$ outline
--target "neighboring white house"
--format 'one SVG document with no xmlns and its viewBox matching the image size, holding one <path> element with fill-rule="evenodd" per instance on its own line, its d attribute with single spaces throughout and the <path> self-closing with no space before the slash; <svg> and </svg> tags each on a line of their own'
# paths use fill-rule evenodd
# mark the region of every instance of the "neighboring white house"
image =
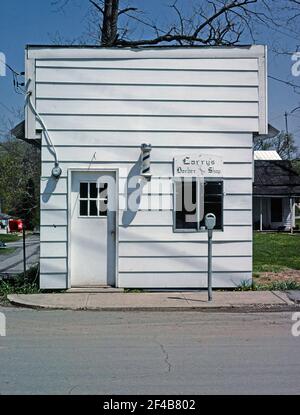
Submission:
<svg viewBox="0 0 300 415">
<path fill-rule="evenodd" d="M 254 160 L 282 160 L 282 159 L 278 153 L 276 152 L 278 151 L 270 150 L 256 150 L 258 151 L 254 151 Z"/>
<path fill-rule="evenodd" d="M 296 206 L 300 199 L 300 160 L 282 160 L 275 151 L 272 159 L 268 154 L 263 160 L 263 153 L 259 159 L 255 157 L 255 174 L 253 188 L 253 223 L 254 229 L 262 231 L 292 231 L 296 226 L 296 219 L 295 214 L 296 210 Z"/>
<path fill-rule="evenodd" d="M 266 50 L 264 46 L 220 47 L 163 47 L 139 49 L 86 47 L 28 46 L 26 50 L 26 83 L 30 96 L 26 109 L 26 138 L 36 140 L 42 137 L 40 288 L 62 289 L 68 287 L 110 285 L 120 287 L 163 288 L 195 288 L 207 286 L 207 233 L 204 227 L 203 213 L 212 212 L 218 217 L 213 237 L 213 287 L 232 287 L 252 278 L 252 211 L 253 133 L 267 134 L 266 73 Z M 188 188 L 197 207 L 191 212 L 181 211 L 179 207 L 183 196 L 182 177 L 189 177 Z M 58 179 L 52 175 L 55 160 L 62 172 Z M 127 209 L 131 195 L 137 200 L 138 208 Z M 151 144 L 151 151 L 141 153 L 142 143 Z M 150 167 L 152 179 L 148 182 L 142 174 Z M 40 115 L 43 125 L 38 119 L 35 108 Z M 60 171 L 56 168 L 53 175 L 59 175 Z"/>
</svg>

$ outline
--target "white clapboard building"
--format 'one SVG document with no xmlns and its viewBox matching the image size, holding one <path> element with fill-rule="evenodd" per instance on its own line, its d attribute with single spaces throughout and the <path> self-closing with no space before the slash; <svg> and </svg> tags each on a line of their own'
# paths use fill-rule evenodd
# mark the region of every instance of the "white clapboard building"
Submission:
<svg viewBox="0 0 300 415">
<path fill-rule="evenodd" d="M 26 110 L 26 138 L 42 141 L 40 286 L 44 289 L 103 286 L 147 288 L 198 288 L 207 286 L 207 233 L 205 229 L 203 215 L 210 212 L 216 214 L 216 225 L 213 236 L 213 287 L 233 287 L 252 277 L 252 229 L 253 133 L 267 134 L 266 51 L 264 46 L 218 47 L 162 47 L 141 49 L 85 47 L 28 46 L 26 50 L 26 87 L 28 92 Z M 193 209 L 181 208 L 185 196 L 194 204 Z"/>
</svg>

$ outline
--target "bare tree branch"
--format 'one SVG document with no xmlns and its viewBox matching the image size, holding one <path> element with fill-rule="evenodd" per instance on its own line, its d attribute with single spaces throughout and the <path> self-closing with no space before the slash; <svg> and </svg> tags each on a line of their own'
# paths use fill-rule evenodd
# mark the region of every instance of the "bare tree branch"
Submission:
<svg viewBox="0 0 300 415">
<path fill-rule="evenodd" d="M 268 75 L 269 78 L 273 80 L 277 81 L 286 85 L 293 88 L 295 92 L 300 92 L 300 85 L 294 84 L 293 82 L 286 80 L 281 79 L 277 77 L 271 76 L 273 75 Z"/>
<path fill-rule="evenodd" d="M 103 16 L 104 12 L 103 9 L 93 0 L 89 0 L 90 3 L 95 6 L 95 7 Z"/>
<path fill-rule="evenodd" d="M 126 12 L 126 14 L 131 11 L 137 11 L 138 9 L 134 7 L 130 7 L 123 9 L 118 12 L 119 17 L 121 14 L 125 14 Z"/>
</svg>

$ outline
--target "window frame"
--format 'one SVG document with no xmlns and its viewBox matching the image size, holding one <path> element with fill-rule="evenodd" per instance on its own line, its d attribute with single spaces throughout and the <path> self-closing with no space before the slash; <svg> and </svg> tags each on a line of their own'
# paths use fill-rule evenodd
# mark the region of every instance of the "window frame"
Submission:
<svg viewBox="0 0 300 415">
<path fill-rule="evenodd" d="M 107 194 L 106 198 L 100 198 L 99 195 L 99 190 L 96 186 L 97 190 L 97 197 L 94 198 L 90 197 L 90 184 L 93 183 L 97 184 L 98 183 L 93 180 L 82 180 L 79 182 L 78 203 L 78 209 L 77 213 L 78 213 L 77 217 L 79 218 L 100 219 L 107 219 L 107 209 L 105 215 L 99 215 L 99 209 L 97 209 L 98 213 L 97 215 L 90 215 L 90 201 L 96 201 L 96 202 L 100 203 L 101 200 L 108 200 L 108 184 L 107 187 Z M 88 185 L 87 197 L 80 197 L 80 187 L 81 183 L 87 183 Z M 82 201 L 87 201 L 87 215 L 81 215 L 80 212 L 80 202 Z M 97 207 L 97 203 L 96 204 Z"/>
<path fill-rule="evenodd" d="M 201 193 L 200 186 L 200 181 L 202 178 L 205 185 L 205 182 L 222 182 L 222 193 L 221 198 L 222 206 L 221 221 L 222 225 L 220 229 L 214 229 L 214 232 L 224 232 L 224 194 L 225 196 L 224 189 L 224 181 L 222 177 L 211 177 L 207 178 L 195 177 L 173 177 L 173 211 L 172 215 L 173 219 L 173 233 L 200 233 L 207 232 L 207 230 L 204 226 L 200 227 L 199 214 L 200 216 L 200 209 L 198 209 L 198 200 Z M 176 182 L 182 182 L 182 178 L 184 180 L 196 180 L 196 208 L 197 224 L 197 228 L 192 228 L 180 229 L 176 228 Z M 203 196 L 205 199 L 204 186 L 203 188 Z"/>
</svg>

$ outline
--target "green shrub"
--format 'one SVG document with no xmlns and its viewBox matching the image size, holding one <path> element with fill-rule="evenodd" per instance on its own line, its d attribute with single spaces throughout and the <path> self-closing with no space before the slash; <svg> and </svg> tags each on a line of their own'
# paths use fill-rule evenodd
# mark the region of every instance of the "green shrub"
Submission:
<svg viewBox="0 0 300 415">
<path fill-rule="evenodd" d="M 240 285 L 236 288 L 236 291 L 278 291 L 299 290 L 300 288 L 300 283 L 296 281 L 292 280 L 284 281 L 274 281 L 269 283 L 261 284 L 247 280 L 243 281 L 242 281 Z"/>
<path fill-rule="evenodd" d="M 39 269 L 40 267 L 36 266 L 29 269 L 26 274 L 26 277 L 24 277 L 23 273 L 21 274 L 0 280 L 0 297 L 2 297 L 2 300 L 5 299 L 8 294 L 31 294 L 40 292 L 38 285 Z"/>
</svg>

